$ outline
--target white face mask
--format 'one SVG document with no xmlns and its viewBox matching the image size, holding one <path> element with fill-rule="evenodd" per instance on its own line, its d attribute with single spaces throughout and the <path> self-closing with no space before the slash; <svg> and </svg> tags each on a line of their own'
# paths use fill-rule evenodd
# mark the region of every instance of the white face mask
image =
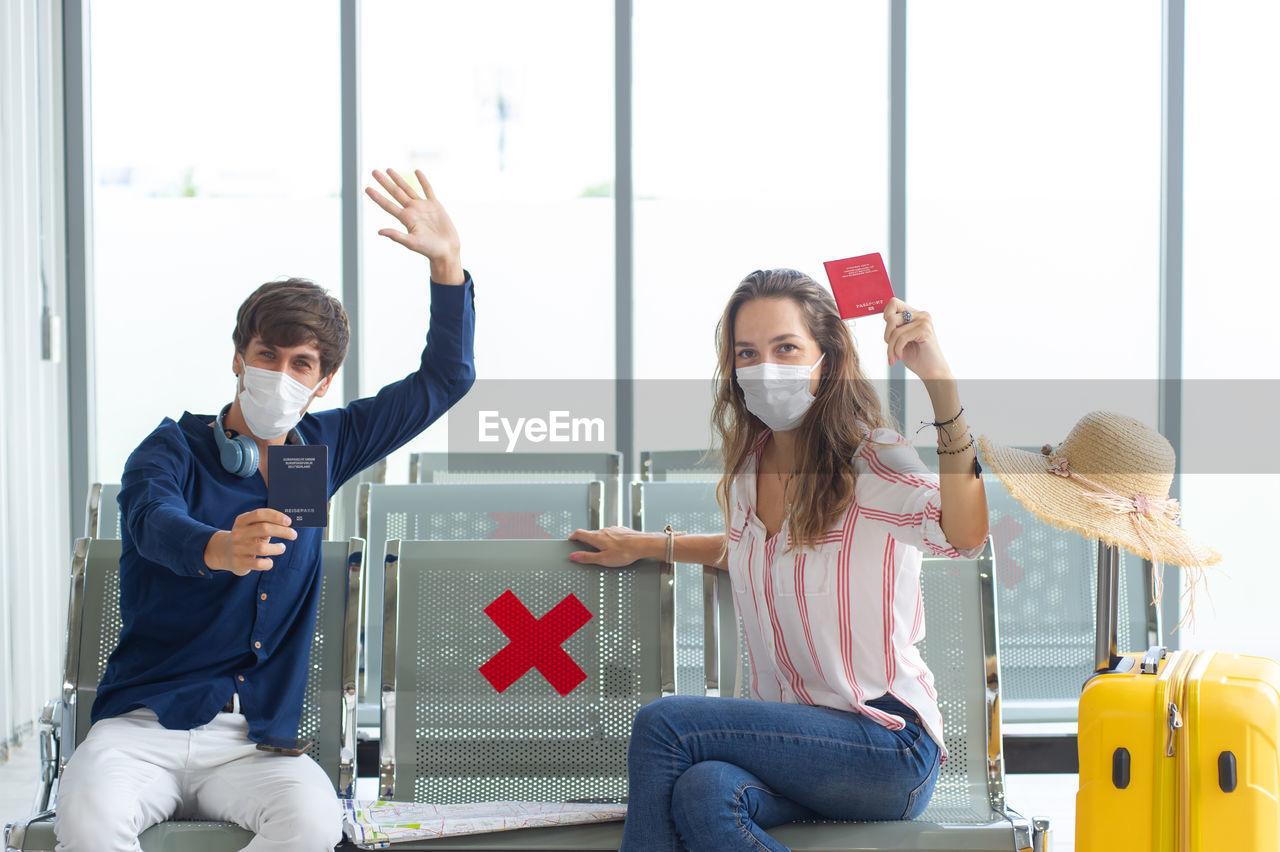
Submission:
<svg viewBox="0 0 1280 852">
<path fill-rule="evenodd" d="M 824 354 L 812 365 L 788 365 L 767 362 L 737 369 L 737 381 L 743 392 L 745 404 L 749 411 L 774 431 L 788 431 L 799 425 L 815 398 L 809 391 L 810 378 L 813 370 L 821 363 Z"/>
<path fill-rule="evenodd" d="M 261 440 L 269 440 L 289 432 L 301 418 L 303 410 L 320 384 L 313 388 L 308 388 L 282 371 L 274 371 L 245 365 L 243 375 L 237 379 L 237 391 L 242 413 L 249 430 Z M 243 378 L 243 391 L 239 388 Z"/>
</svg>

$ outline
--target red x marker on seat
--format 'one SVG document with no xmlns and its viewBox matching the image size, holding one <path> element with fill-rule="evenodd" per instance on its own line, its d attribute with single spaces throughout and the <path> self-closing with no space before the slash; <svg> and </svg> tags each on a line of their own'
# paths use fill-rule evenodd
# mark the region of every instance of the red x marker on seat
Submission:
<svg viewBox="0 0 1280 852">
<path fill-rule="evenodd" d="M 507 590 L 483 610 L 511 641 L 508 645 L 479 668 L 480 672 L 500 694 L 532 668 L 536 668 L 562 696 L 570 692 L 586 678 L 586 674 L 560 646 L 567 639 L 594 617 L 573 594 L 569 594 L 540 619 L 536 619 L 511 591 Z"/>
</svg>

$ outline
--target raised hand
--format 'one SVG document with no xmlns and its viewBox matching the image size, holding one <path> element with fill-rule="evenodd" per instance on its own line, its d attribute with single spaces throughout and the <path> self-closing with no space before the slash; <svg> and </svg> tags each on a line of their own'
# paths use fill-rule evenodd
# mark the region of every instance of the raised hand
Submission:
<svg viewBox="0 0 1280 852">
<path fill-rule="evenodd" d="M 888 362 L 892 365 L 900 361 L 913 373 L 923 380 L 950 379 L 951 372 L 939 346 L 930 313 L 915 310 L 895 296 L 886 304 L 883 314 L 886 325 L 884 335 L 888 350 Z"/>
<path fill-rule="evenodd" d="M 414 172 L 425 197 L 421 196 L 407 180 L 393 169 L 373 171 L 374 179 L 389 193 L 390 199 L 372 186 L 366 188 L 366 194 L 384 210 L 396 218 L 405 229 L 386 228 L 379 230 L 379 234 L 427 257 L 432 262 L 432 279 L 442 284 L 462 284 L 464 279 L 460 258 L 460 241 L 456 230 L 448 214 L 438 199 L 424 173 L 420 169 Z"/>
</svg>

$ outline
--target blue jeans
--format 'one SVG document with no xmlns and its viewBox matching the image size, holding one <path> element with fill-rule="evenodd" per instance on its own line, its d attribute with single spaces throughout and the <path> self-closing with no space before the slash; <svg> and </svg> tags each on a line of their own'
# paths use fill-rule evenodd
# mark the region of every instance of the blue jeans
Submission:
<svg viewBox="0 0 1280 852">
<path fill-rule="evenodd" d="M 907 727 L 893 732 L 859 714 L 821 707 L 732 698 L 713 698 L 680 695 L 663 698 L 642 708 L 634 721 L 628 754 L 629 796 L 622 852 L 753 850 L 787 850 L 764 830 L 797 819 L 899 820 L 917 817 L 931 798 L 940 760 L 940 750 L 903 704 L 888 696 L 868 703 L 890 712 L 906 714 Z"/>
</svg>

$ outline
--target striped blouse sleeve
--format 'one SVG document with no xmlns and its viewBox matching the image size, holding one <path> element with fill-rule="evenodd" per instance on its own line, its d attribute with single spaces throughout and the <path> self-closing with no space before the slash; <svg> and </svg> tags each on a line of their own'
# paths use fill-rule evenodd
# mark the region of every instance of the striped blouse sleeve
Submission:
<svg viewBox="0 0 1280 852">
<path fill-rule="evenodd" d="M 927 470 L 915 449 L 900 434 L 888 429 L 877 429 L 872 432 L 855 453 L 854 462 L 857 479 L 855 494 L 859 519 L 879 524 L 895 539 L 932 555 L 971 558 L 981 553 L 985 545 L 959 551 L 948 542 L 941 526 L 941 496 L 938 475 Z"/>
</svg>

